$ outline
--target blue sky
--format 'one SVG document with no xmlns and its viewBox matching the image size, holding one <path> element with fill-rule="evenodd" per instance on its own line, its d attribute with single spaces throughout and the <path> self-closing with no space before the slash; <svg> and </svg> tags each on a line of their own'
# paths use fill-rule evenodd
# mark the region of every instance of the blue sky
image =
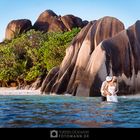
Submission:
<svg viewBox="0 0 140 140">
<path fill-rule="evenodd" d="M 46 10 L 49 9 L 53 10 L 57 15 L 61 15 L 72 14 L 81 18 L 84 20 L 93 20 L 101 18 L 105 16 L 111 16 L 115 17 L 119 19 L 124 23 L 126 28 L 131 25 L 135 23 L 136 21 L 140 19 L 140 0 L 0 0 L 0 41 L 4 40 L 6 25 L 12 20 L 20 19 L 24 19 L 26 18 L 31 20 L 33 24 L 41 13 Z"/>
</svg>

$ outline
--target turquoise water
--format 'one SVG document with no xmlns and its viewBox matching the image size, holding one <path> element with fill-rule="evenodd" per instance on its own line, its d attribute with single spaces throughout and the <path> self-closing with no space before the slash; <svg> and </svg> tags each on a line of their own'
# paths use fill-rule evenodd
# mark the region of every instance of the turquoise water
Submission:
<svg viewBox="0 0 140 140">
<path fill-rule="evenodd" d="M 43 96 L 33 95 L 23 96 L 25 95 L 19 96 L 4 96 L 0 95 L 0 128 L 6 127 L 7 128 L 24 128 L 22 127 L 31 128 L 41 127 L 50 128 L 106 128 L 110 127 L 119 128 L 140 128 L 140 96 L 119 97 L 119 103 L 113 103 L 101 102 L 101 97 L 84 97 L 62 96 Z"/>
</svg>

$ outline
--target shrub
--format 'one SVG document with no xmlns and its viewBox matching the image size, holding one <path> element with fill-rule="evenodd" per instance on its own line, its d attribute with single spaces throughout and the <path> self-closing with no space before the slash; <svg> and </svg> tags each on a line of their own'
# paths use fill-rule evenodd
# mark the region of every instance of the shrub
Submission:
<svg viewBox="0 0 140 140">
<path fill-rule="evenodd" d="M 71 31 L 67 32 L 48 33 L 44 33 L 39 31 L 31 30 L 25 33 L 24 33 L 10 41 L 5 40 L 5 41 L 0 44 L 0 80 L 8 81 L 12 80 L 16 80 L 18 77 L 22 75 L 25 81 L 32 81 L 36 79 L 39 75 L 41 75 L 44 70 L 45 69 L 49 70 L 56 66 L 60 65 L 61 61 L 62 61 L 65 54 L 65 49 L 67 48 L 74 37 L 80 30 L 81 29 L 76 28 Z"/>
</svg>

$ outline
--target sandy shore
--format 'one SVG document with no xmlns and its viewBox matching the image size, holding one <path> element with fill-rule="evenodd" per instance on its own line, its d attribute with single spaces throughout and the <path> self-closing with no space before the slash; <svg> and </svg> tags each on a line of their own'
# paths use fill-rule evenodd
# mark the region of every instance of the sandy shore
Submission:
<svg viewBox="0 0 140 140">
<path fill-rule="evenodd" d="M 25 89 L 21 90 L 23 89 L 9 88 L 2 88 L 4 87 L 0 88 L 0 95 L 40 95 L 40 90 L 25 90 L 27 89 L 23 90 Z"/>
<path fill-rule="evenodd" d="M 45 94 L 41 94 L 41 93 L 40 89 L 36 90 L 32 90 L 34 89 L 30 90 L 25 89 L 21 90 L 23 89 L 19 89 L 11 87 L 10 88 L 0 87 L 0 95 L 47 95 Z M 48 95 L 53 96 L 61 96 L 54 93 L 51 93 Z M 72 95 L 65 93 L 67 94 L 62 94 L 65 96 L 72 96 Z"/>
</svg>

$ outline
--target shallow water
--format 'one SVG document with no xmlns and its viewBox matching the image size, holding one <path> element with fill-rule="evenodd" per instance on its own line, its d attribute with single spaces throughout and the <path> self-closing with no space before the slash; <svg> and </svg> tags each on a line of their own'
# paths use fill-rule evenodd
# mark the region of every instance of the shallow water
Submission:
<svg viewBox="0 0 140 140">
<path fill-rule="evenodd" d="M 33 95 L 11 96 L 13 95 L 6 96 L 0 95 L 0 127 L 13 128 L 21 128 L 25 127 L 30 128 L 40 127 L 51 128 L 101 128 L 113 127 L 116 128 L 120 127 L 125 128 L 140 128 L 140 96 L 130 96 L 124 97 L 126 96 L 119 97 L 119 103 L 113 103 L 101 102 L 101 97 L 84 97 L 62 96 L 49 96 Z"/>
</svg>

